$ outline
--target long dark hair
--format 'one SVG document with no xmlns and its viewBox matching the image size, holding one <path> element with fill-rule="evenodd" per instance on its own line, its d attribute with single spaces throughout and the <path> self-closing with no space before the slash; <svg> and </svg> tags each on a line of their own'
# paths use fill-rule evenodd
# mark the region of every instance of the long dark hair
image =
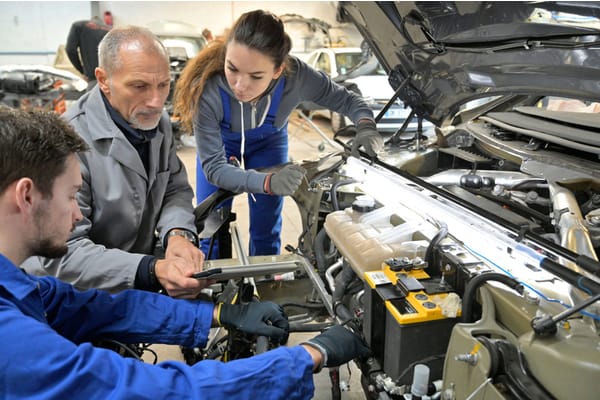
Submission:
<svg viewBox="0 0 600 400">
<path fill-rule="evenodd" d="M 227 44 L 233 41 L 248 47 L 270 57 L 273 61 L 276 68 L 282 65 L 289 55 L 292 44 L 289 35 L 285 32 L 283 22 L 275 15 L 265 10 L 255 10 L 244 14 L 236 21 L 225 41 L 214 40 L 191 60 L 187 64 L 177 82 L 174 97 L 174 112 L 180 119 L 183 129 L 189 132 L 193 132 L 193 121 L 197 106 L 207 80 L 211 77 L 224 71 L 224 64 Z"/>
</svg>

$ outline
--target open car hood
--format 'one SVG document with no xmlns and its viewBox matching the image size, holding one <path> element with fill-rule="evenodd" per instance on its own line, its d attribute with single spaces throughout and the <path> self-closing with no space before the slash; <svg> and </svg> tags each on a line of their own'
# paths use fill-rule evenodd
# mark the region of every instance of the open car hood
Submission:
<svg viewBox="0 0 600 400">
<path fill-rule="evenodd" d="M 600 73 L 600 4 L 595 2 L 401 2 L 340 2 L 340 13 L 355 24 L 389 75 L 390 84 L 403 102 L 413 108 L 417 114 L 440 126 L 450 124 L 465 103 L 483 97 L 499 96 L 495 106 L 518 95 L 562 96 L 596 101 L 600 96 L 598 80 Z"/>
</svg>

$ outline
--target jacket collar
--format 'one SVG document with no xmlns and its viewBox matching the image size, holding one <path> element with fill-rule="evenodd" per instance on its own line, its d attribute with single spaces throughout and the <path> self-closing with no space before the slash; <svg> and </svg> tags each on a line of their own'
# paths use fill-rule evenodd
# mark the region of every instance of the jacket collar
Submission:
<svg viewBox="0 0 600 400">
<path fill-rule="evenodd" d="M 103 101 L 104 105 L 113 121 L 121 131 L 133 145 L 147 142 L 153 139 L 156 135 L 158 128 L 156 127 L 149 130 L 144 130 L 133 128 L 123 117 L 110 103 L 104 94 L 100 90 L 101 97 Z"/>
<path fill-rule="evenodd" d="M 13 295 L 17 299 L 21 300 L 28 296 L 32 291 L 37 290 L 38 284 L 35 277 L 29 275 L 15 265 L 7 258 L 4 255 L 0 254 L 0 284 L 5 290 Z"/>
<path fill-rule="evenodd" d="M 133 146 L 127 139 L 125 135 L 113 120 L 102 98 L 102 94 L 98 84 L 87 95 L 87 104 L 86 109 L 95 111 L 87 113 L 89 137 L 93 142 L 111 139 L 112 143 L 110 147 L 109 154 L 113 157 L 120 163 L 138 174 L 148 180 L 148 175 L 140 158 L 131 156 L 132 152 L 137 153 Z M 155 136 L 150 142 L 149 168 L 152 170 L 156 167 L 163 139 Z M 163 133 L 168 128 L 162 125 L 170 122 L 163 116 L 160 121 L 155 134 L 157 136 L 163 135 Z M 156 174 L 150 174 L 151 177 Z"/>
</svg>

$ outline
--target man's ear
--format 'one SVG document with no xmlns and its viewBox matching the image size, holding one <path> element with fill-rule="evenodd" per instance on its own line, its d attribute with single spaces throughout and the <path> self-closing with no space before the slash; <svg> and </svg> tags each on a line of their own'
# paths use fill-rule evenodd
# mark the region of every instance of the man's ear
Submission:
<svg viewBox="0 0 600 400">
<path fill-rule="evenodd" d="M 35 196 L 40 192 L 35 191 L 35 186 L 33 182 L 30 178 L 21 178 L 16 182 L 15 189 L 15 202 L 18 208 L 23 212 L 27 213 L 31 211 L 34 205 L 35 200 Z"/>
<path fill-rule="evenodd" d="M 100 67 L 95 68 L 95 73 L 96 79 L 100 88 L 104 94 L 108 97 L 110 94 L 110 88 L 108 82 L 108 75 L 104 69 Z"/>
</svg>

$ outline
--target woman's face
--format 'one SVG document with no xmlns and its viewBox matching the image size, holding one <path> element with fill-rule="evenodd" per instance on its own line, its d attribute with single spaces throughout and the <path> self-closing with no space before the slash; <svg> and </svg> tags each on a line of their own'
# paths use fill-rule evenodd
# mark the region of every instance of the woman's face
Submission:
<svg viewBox="0 0 600 400">
<path fill-rule="evenodd" d="M 249 102 L 257 100 L 265 91 L 273 79 L 277 79 L 281 74 L 284 68 L 283 64 L 277 68 L 272 60 L 269 56 L 232 40 L 227 46 L 225 58 L 225 74 L 227 81 L 237 100 L 244 102 Z"/>
</svg>

